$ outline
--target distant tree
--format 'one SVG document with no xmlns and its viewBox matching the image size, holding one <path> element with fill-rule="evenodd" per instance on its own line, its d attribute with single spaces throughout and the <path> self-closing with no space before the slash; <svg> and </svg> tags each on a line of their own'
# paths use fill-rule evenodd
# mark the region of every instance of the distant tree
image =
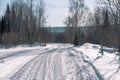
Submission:
<svg viewBox="0 0 120 80">
<path fill-rule="evenodd" d="M 74 46 L 78 46 L 79 44 L 79 40 L 76 32 L 73 42 Z"/>
<path fill-rule="evenodd" d="M 11 25 L 10 25 L 12 33 L 13 32 L 17 32 L 16 25 L 16 17 L 15 6 L 16 5 L 12 4 L 11 9 L 11 14 L 10 21 Z"/>
<path fill-rule="evenodd" d="M 66 27 L 65 30 L 65 35 L 64 33 L 66 43 L 73 43 L 74 38 L 75 34 L 74 36 L 75 30 L 75 28 L 71 27 Z"/>
<path fill-rule="evenodd" d="M 84 0 L 69 0 L 69 15 L 67 19 L 66 17 L 65 25 L 66 23 L 67 27 L 73 27 L 74 31 L 73 29 L 73 32 L 70 33 L 74 33 L 71 35 L 72 36 L 73 35 L 74 35 L 74 37 L 77 36 L 79 36 L 81 30 L 80 29 L 81 26 L 83 25 L 86 13 L 87 13 L 87 8 L 84 3 Z M 78 41 L 81 41 L 80 38 L 76 38 L 80 40 L 76 40 Z M 71 37 L 72 39 L 73 40 L 75 39 L 73 37 Z M 68 38 L 70 36 L 70 35 L 69 34 Z M 71 41 L 73 42 L 75 41 L 73 41 Z"/>
<path fill-rule="evenodd" d="M 1 28 L 1 14 L 0 16 L 0 45 L 2 41 L 2 39 Z M 1 12 L 1 6 L 0 7 L 0 14 Z M 1 5 L 1 1 L 0 0 L 0 5 Z"/>
<path fill-rule="evenodd" d="M 6 12 L 4 17 L 6 22 L 5 32 L 10 32 L 10 19 L 11 13 L 9 4 L 7 4 L 7 7 Z"/>
<path fill-rule="evenodd" d="M 0 14 L 1 12 L 1 0 L 0 2 Z M 1 19 L 1 15 L 0 17 Z"/>
<path fill-rule="evenodd" d="M 1 36 L 2 36 L 4 32 L 5 34 L 6 25 L 6 21 L 4 17 L 2 17 L 1 22 Z"/>
<path fill-rule="evenodd" d="M 98 36 L 98 39 L 101 46 L 100 52 L 103 55 L 103 30 L 104 30 L 103 23 L 102 23 L 103 21 L 102 19 L 103 19 L 103 14 L 102 14 L 102 10 L 101 7 L 97 6 L 96 10 L 95 10 L 95 26 L 96 26 L 96 32 L 98 32 L 96 37 Z M 101 21 L 102 21 L 102 22 Z"/>
<path fill-rule="evenodd" d="M 108 4 L 106 4 L 103 0 L 99 0 L 101 1 L 97 0 L 99 1 L 96 8 L 95 11 L 95 21 L 96 31 L 98 36 L 98 40 L 101 46 L 101 51 L 100 51 L 102 54 L 103 56 L 103 50 L 104 46 L 112 46 L 110 45 L 114 46 L 112 45 L 113 43 L 111 39 L 110 40 L 111 35 L 113 38 L 113 28 L 111 27 L 113 24 L 111 19 L 110 21 L 111 16 L 111 12 L 109 8 Z"/>
<path fill-rule="evenodd" d="M 37 6 L 38 7 L 37 12 L 38 13 L 37 16 L 38 24 L 37 22 L 37 27 L 45 27 L 47 16 L 45 14 L 45 2 L 44 4 L 43 0 L 39 0 L 39 2 Z"/>
<path fill-rule="evenodd" d="M 24 42 L 32 44 L 34 42 L 39 40 L 37 40 L 39 36 L 40 37 L 41 37 L 40 34 L 38 35 L 36 34 L 41 33 L 41 34 L 43 33 L 42 30 L 44 29 L 41 29 L 41 31 L 39 31 L 41 27 L 44 27 L 45 25 L 46 20 L 45 15 L 45 7 L 44 9 L 45 4 L 44 4 L 43 0 L 38 1 L 37 5 L 36 2 L 35 4 L 33 0 L 29 0 L 25 1 L 21 0 L 19 1 L 17 0 L 14 2 L 13 3 L 15 6 L 16 22 L 17 21 L 16 23 L 19 23 L 15 25 L 17 25 L 17 29 L 20 34 L 20 42 Z M 19 16 L 22 16 L 20 19 Z M 44 37 L 46 36 L 41 36 Z"/>
<path fill-rule="evenodd" d="M 2 44 L 2 38 L 4 31 L 5 33 L 6 22 L 4 17 L 3 16 L 0 22 L 0 37 L 1 41 L 0 41 Z"/>
<path fill-rule="evenodd" d="M 120 1 L 118 0 L 108 0 L 104 3 L 106 3 L 110 6 L 108 8 L 110 9 L 112 16 L 111 14 L 112 18 L 112 22 L 114 26 L 114 32 L 117 39 L 116 42 L 118 50 L 119 53 L 120 51 L 120 17 L 119 19 L 120 15 Z"/>
</svg>

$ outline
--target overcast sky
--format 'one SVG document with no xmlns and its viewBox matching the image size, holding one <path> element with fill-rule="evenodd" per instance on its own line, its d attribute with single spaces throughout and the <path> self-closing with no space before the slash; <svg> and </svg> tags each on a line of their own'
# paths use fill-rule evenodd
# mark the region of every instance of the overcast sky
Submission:
<svg viewBox="0 0 120 80">
<path fill-rule="evenodd" d="M 68 0 L 44 0 L 44 1 L 46 5 L 46 14 L 48 15 L 47 24 L 47 25 L 56 26 L 64 26 L 63 22 L 65 19 L 66 16 L 67 18 L 68 6 Z M 4 11 L 5 11 L 6 8 L 5 7 L 7 3 L 10 3 L 10 0 L 0 0 L 2 1 L 1 4 L 1 8 L 2 6 L 1 10 Z M 95 1 L 96 0 L 86 0 L 86 4 L 92 9 L 93 9 L 95 4 L 94 5 Z"/>
</svg>

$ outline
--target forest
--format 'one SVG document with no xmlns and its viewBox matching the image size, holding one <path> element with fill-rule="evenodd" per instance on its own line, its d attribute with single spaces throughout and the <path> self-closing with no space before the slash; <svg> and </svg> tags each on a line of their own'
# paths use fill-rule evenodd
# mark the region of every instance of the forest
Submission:
<svg viewBox="0 0 120 80">
<path fill-rule="evenodd" d="M 1 44 L 7 48 L 7 47 L 11 46 L 15 46 L 21 44 L 33 44 L 34 42 L 47 43 L 68 43 L 75 44 L 75 46 L 80 45 L 84 43 L 89 43 L 100 44 L 101 46 L 101 51 L 103 48 L 103 46 L 109 46 L 107 47 L 117 48 L 119 52 L 120 50 L 120 1 L 118 0 L 96 0 L 96 5 L 94 10 L 92 12 L 87 5 L 86 5 L 84 0 L 69 0 L 69 12 L 68 10 L 69 15 L 66 17 L 64 21 L 63 21 L 66 27 L 65 30 L 65 32 L 59 33 L 53 33 L 47 30 L 46 27 L 49 27 L 46 25 L 47 21 L 46 9 L 44 0 L 39 0 L 36 4 L 34 0 L 13 0 L 11 3 L 6 5 L 6 10 L 4 14 L 5 15 L 0 16 L 0 44 Z M 87 28 L 85 27 L 86 25 L 87 27 Z"/>
</svg>

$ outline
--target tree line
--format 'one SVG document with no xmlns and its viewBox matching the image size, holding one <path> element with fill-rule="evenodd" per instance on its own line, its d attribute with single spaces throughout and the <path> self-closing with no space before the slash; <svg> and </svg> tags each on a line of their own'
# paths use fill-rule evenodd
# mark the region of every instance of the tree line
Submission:
<svg viewBox="0 0 120 80">
<path fill-rule="evenodd" d="M 45 35 L 49 34 L 44 27 L 45 27 L 47 15 L 46 17 L 45 12 L 45 2 L 44 4 L 43 0 L 39 0 L 39 1 L 36 5 L 35 1 L 31 0 L 15 0 L 10 4 L 12 5 L 7 4 L 6 10 L 4 15 L 2 17 L 0 23 L 1 23 L 0 28 L 0 43 L 6 45 L 15 45 L 24 43 L 28 43 L 30 44 L 34 42 L 45 42 L 47 41 L 46 37 L 43 36 L 47 36 Z"/>
<path fill-rule="evenodd" d="M 53 33 L 49 31 L 46 27 L 47 17 L 46 13 L 45 4 L 43 0 L 26 0 L 12 0 L 14 1 L 10 4 L 7 4 L 6 10 L 3 16 L 1 17 L 0 22 L 0 44 L 1 44 L 6 47 L 15 46 L 21 44 L 33 44 L 35 42 L 45 43 L 52 42 L 61 43 L 65 42 L 64 35 L 64 33 Z M 35 2 L 37 1 L 37 3 Z"/>
<path fill-rule="evenodd" d="M 67 17 L 65 22 L 66 26 L 71 27 L 66 30 L 70 33 L 65 32 L 67 33 L 68 40 L 73 40 L 73 43 L 76 45 L 82 44 L 86 42 L 90 42 L 96 44 L 100 44 L 101 46 L 101 51 L 103 55 L 103 51 L 104 47 L 102 46 L 114 47 L 112 48 L 117 48 L 120 53 L 120 1 L 118 0 L 96 0 L 96 6 L 93 12 L 92 13 L 86 5 L 85 6 L 84 0 L 68 0 L 70 1 L 69 13 L 70 13 L 68 17 Z M 84 25 L 84 24 L 88 26 L 92 26 L 93 33 L 91 36 L 91 32 L 89 30 L 85 33 L 82 31 L 80 27 Z M 74 27 L 74 30 L 72 29 L 73 30 L 70 29 Z M 87 37 L 86 35 L 87 33 Z"/>
<path fill-rule="evenodd" d="M 9 5 L 10 4 L 7 5 L 5 14 L 2 17 L 0 21 L 0 43 L 6 45 L 15 45 L 25 43 L 31 44 L 34 42 L 41 42 L 45 43 L 49 42 L 64 43 L 72 43 L 76 45 L 79 45 L 88 42 L 101 45 L 101 51 L 103 51 L 104 46 L 113 47 L 118 49 L 119 52 L 120 50 L 120 5 L 120 1 L 118 0 L 96 0 L 96 6 L 94 10 L 95 11 L 91 11 L 88 6 L 87 7 L 84 0 L 69 0 L 69 14 L 66 18 L 64 22 L 64 23 L 66 26 L 65 32 L 61 33 L 52 33 L 48 31 L 45 27 L 46 27 L 47 17 L 45 11 L 45 4 L 43 0 L 39 0 L 39 2 L 35 3 L 37 1 L 29 0 L 15 0 Z M 86 27 L 82 28 L 84 27 L 82 26 L 88 26 Z"/>
</svg>

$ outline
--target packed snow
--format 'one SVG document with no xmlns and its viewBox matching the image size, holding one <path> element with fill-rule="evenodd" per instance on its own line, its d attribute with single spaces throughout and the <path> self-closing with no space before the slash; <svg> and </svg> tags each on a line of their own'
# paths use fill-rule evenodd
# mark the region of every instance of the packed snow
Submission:
<svg viewBox="0 0 120 80">
<path fill-rule="evenodd" d="M 120 75 L 119 77 L 120 71 L 120 55 L 118 55 L 118 53 L 113 50 L 115 49 L 105 47 L 104 51 L 104 55 L 101 55 L 100 50 L 100 46 L 98 45 L 87 43 L 83 44 L 85 45 L 74 47 L 73 45 L 69 44 L 57 44 L 51 43 L 53 44 L 47 44 L 46 46 L 42 46 L 38 44 L 36 46 L 36 43 L 33 47 L 27 46 L 23 46 L 23 45 L 8 49 L 0 49 L 0 80 L 120 80 Z"/>
</svg>

